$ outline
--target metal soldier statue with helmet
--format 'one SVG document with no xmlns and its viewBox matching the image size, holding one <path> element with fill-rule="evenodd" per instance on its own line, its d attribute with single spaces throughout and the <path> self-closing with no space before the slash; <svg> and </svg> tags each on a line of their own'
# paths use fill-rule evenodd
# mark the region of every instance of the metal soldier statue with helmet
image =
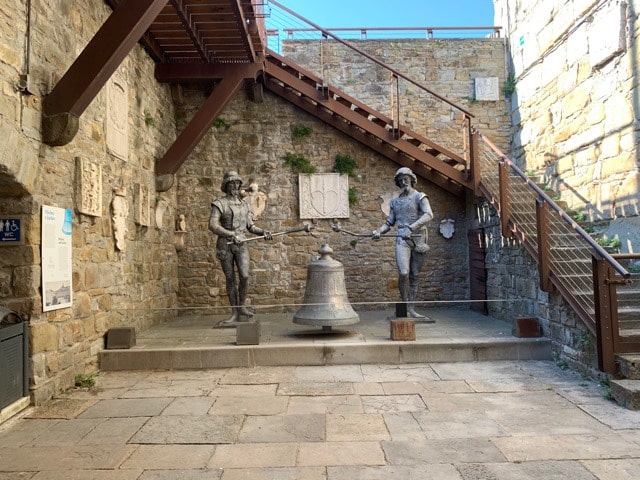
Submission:
<svg viewBox="0 0 640 480">
<path fill-rule="evenodd" d="M 272 240 L 272 233 L 254 225 L 250 205 L 243 198 L 241 193 L 242 179 L 236 171 L 228 171 L 223 177 L 221 189 L 227 195 L 212 202 L 211 214 L 209 222 L 209 230 L 218 236 L 216 244 L 216 256 L 220 262 L 225 276 L 227 294 L 232 310 L 232 316 L 223 322 L 227 324 L 239 322 L 241 316 L 250 317 L 254 314 L 245 304 L 248 291 L 249 279 L 249 252 L 245 235 L 247 231 L 267 240 Z"/>
<path fill-rule="evenodd" d="M 419 275 L 424 263 L 429 246 L 426 225 L 433 217 L 433 215 L 427 195 L 416 190 L 417 178 L 411 169 L 403 167 L 398 169 L 394 177 L 395 184 L 401 189 L 400 194 L 389 202 L 390 211 L 385 223 L 371 234 L 374 240 L 379 240 L 382 234 L 386 233 L 395 225 L 397 229 L 396 248 L 396 262 L 398 270 L 398 280 L 401 299 L 407 306 L 407 316 L 414 318 L 426 318 L 414 310 L 419 286 Z"/>
</svg>

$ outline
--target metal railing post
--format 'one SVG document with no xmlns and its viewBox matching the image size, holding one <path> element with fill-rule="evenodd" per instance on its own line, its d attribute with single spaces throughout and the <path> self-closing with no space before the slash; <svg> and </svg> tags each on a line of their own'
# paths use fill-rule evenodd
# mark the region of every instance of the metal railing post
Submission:
<svg viewBox="0 0 640 480">
<path fill-rule="evenodd" d="M 510 238 L 514 235 L 509 225 L 510 219 L 509 190 L 509 167 L 508 163 L 504 161 L 500 161 L 499 166 L 499 195 L 500 211 L 499 211 L 501 226 L 501 233 L 503 237 Z"/>
<path fill-rule="evenodd" d="M 606 261 L 596 254 L 592 255 L 595 313 L 598 366 L 601 371 L 612 374 L 616 373 L 615 354 L 615 343 L 614 338 L 617 333 L 614 329 L 613 321 L 613 317 L 616 312 L 612 311 L 610 289 L 616 287 L 608 282 L 611 272 L 611 268 Z"/>
<path fill-rule="evenodd" d="M 550 272 L 551 268 L 550 263 L 550 233 L 549 210 L 548 204 L 542 198 L 536 198 L 536 228 L 538 248 L 538 262 L 540 286 L 541 290 L 548 292 L 552 292 L 552 285 L 550 281 Z"/>
</svg>

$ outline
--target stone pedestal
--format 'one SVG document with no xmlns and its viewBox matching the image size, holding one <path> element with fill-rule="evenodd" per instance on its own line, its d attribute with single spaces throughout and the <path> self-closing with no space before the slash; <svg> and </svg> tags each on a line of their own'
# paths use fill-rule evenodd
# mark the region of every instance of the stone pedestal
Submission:
<svg viewBox="0 0 640 480">
<path fill-rule="evenodd" d="M 236 330 L 236 345 L 258 345 L 260 340 L 260 324 L 256 322 L 247 322 L 245 323 L 238 323 Z"/>
</svg>

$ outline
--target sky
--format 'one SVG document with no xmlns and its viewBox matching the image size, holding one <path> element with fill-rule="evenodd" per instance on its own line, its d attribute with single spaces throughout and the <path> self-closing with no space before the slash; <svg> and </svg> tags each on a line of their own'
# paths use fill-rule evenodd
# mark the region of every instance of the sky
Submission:
<svg viewBox="0 0 640 480">
<path fill-rule="evenodd" d="M 411 27 L 494 26 L 494 10 L 492 0 L 276 0 L 281 4 L 323 28 L 348 27 Z"/>
</svg>

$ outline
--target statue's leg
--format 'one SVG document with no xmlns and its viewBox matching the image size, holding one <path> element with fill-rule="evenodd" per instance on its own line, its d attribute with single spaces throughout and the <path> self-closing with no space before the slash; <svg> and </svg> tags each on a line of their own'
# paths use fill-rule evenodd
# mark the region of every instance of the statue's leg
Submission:
<svg viewBox="0 0 640 480">
<path fill-rule="evenodd" d="M 223 323 L 234 323 L 239 320 L 238 303 L 238 290 L 236 286 L 236 282 L 234 268 L 234 261 L 233 256 L 229 251 L 226 255 L 222 256 L 220 259 L 225 278 L 227 294 L 232 311 L 231 317 L 224 321 Z"/>
<path fill-rule="evenodd" d="M 425 318 L 424 315 L 418 313 L 415 309 L 415 300 L 416 302 L 419 286 L 419 275 L 425 259 L 425 254 L 413 251 L 411 255 L 409 282 L 410 285 L 409 290 L 409 296 L 408 315 L 412 318 Z"/>
<path fill-rule="evenodd" d="M 249 253 L 247 248 L 245 247 L 239 256 L 238 261 L 239 286 L 238 289 L 238 299 L 239 313 L 245 316 L 252 317 L 255 313 L 245 306 L 245 303 L 248 292 L 249 278 Z"/>
<path fill-rule="evenodd" d="M 401 303 L 396 306 L 396 316 L 400 317 L 404 317 L 408 316 L 407 303 L 409 296 L 409 284 L 410 250 L 406 248 L 406 242 L 396 243 L 396 262 L 398 270 L 398 284 L 401 302 Z"/>
</svg>

